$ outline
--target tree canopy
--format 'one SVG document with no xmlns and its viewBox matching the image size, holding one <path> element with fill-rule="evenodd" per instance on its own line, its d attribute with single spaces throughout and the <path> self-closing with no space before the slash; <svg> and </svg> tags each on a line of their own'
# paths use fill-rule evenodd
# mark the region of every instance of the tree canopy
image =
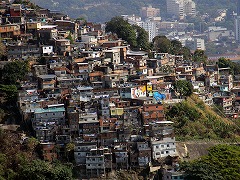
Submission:
<svg viewBox="0 0 240 180">
<path fill-rule="evenodd" d="M 171 47 L 171 41 L 165 36 L 157 36 L 153 38 L 153 44 L 154 50 L 155 50 L 160 53 L 170 53 Z"/>
<path fill-rule="evenodd" d="M 148 33 L 142 28 L 139 26 L 135 25 L 132 27 L 136 30 L 137 34 L 137 38 L 136 39 L 137 43 L 137 47 L 142 49 L 144 50 L 148 50 L 150 49 L 150 45 L 149 40 Z"/>
<path fill-rule="evenodd" d="M 120 39 L 121 37 L 122 39 L 127 41 L 131 46 L 136 47 L 137 44 L 136 39 L 136 35 L 134 30 L 130 24 L 125 20 L 121 17 L 114 17 L 108 22 L 107 22 L 105 31 L 108 32 L 116 33 Z"/>
<path fill-rule="evenodd" d="M 219 58 L 218 61 L 218 67 L 221 68 L 225 68 L 229 67 L 230 69 L 230 73 L 233 74 L 240 74 L 240 65 L 239 63 L 233 62 L 231 60 L 221 57 L 223 58 Z"/>
<path fill-rule="evenodd" d="M 197 62 L 201 62 L 206 63 L 207 61 L 207 57 L 204 50 L 196 49 L 194 53 L 193 54 L 193 58 L 192 56 L 193 61 Z"/>
<path fill-rule="evenodd" d="M 7 58 L 7 52 L 6 47 L 1 41 L 0 44 L 0 59 L 2 60 Z"/>
<path fill-rule="evenodd" d="M 34 160 L 34 161 L 21 167 L 21 169 L 18 175 L 18 179 L 22 180 L 27 179 L 36 179 L 55 180 L 71 180 L 72 178 L 72 169 L 64 165 L 62 165 L 58 163 L 51 164 L 51 163 L 40 160 Z"/>
<path fill-rule="evenodd" d="M 153 40 L 153 49 L 160 53 L 166 53 L 178 55 L 183 55 L 184 57 L 184 59 L 191 59 L 191 53 L 189 48 L 182 46 L 182 44 L 180 41 L 176 40 L 170 40 L 165 36 L 156 36 Z"/>
<path fill-rule="evenodd" d="M 74 40 L 70 32 L 69 35 L 65 38 L 68 39 L 69 39 L 71 44 L 75 43 L 74 42 Z"/>
<path fill-rule="evenodd" d="M 240 179 L 240 146 L 234 145 L 217 145 L 217 146 L 210 148 L 209 151 L 208 155 L 204 156 L 201 158 L 197 160 L 190 162 L 185 162 L 181 165 L 181 169 L 185 171 L 185 175 L 184 179 L 190 180 L 194 179 L 195 180 L 216 180 L 214 179 L 223 180 L 231 180 Z"/>
<path fill-rule="evenodd" d="M 42 180 L 68 180 L 72 179 L 72 167 L 58 163 L 54 162 L 55 163 L 46 162 L 42 160 L 38 159 L 37 150 L 38 141 L 34 138 L 29 138 L 26 142 L 20 143 L 21 140 L 18 134 L 9 132 L 4 130 L 0 129 L 0 145 L 1 143 L 0 150 L 0 180 L 8 179 L 15 180 L 23 180 L 27 179 Z"/>
<path fill-rule="evenodd" d="M 11 85 L 11 84 L 13 85 L 17 84 L 18 81 L 22 81 L 25 77 L 29 71 L 29 62 L 27 61 L 14 61 L 5 65 L 2 71 L 2 79 L 4 83 L 4 84 Z"/>
<path fill-rule="evenodd" d="M 202 139 L 215 139 L 217 140 L 222 139 L 230 141 L 238 141 L 240 133 L 239 125 L 231 124 L 231 121 L 221 117 L 213 111 L 213 109 L 208 106 L 201 100 L 197 96 L 193 94 L 185 100 L 179 103 L 169 106 L 169 108 L 166 108 L 166 119 L 174 122 L 174 129 L 177 139 L 183 140 Z"/>
<path fill-rule="evenodd" d="M 3 92 L 5 95 L 7 102 L 9 103 L 13 101 L 14 102 L 17 98 L 17 91 L 18 93 L 17 88 L 15 85 L 6 85 L 0 84 L 0 92 Z"/>
<path fill-rule="evenodd" d="M 179 96 L 190 96 L 193 92 L 193 87 L 191 83 L 191 82 L 184 80 L 180 80 L 176 81 L 173 85 L 175 91 L 181 95 Z"/>
<path fill-rule="evenodd" d="M 106 29 L 105 27 L 106 32 L 111 32 L 117 34 L 118 37 L 121 38 L 129 43 L 130 46 L 134 48 L 140 48 L 144 50 L 148 50 L 150 46 L 149 43 L 148 37 L 148 33 L 142 28 L 136 25 L 132 25 L 128 23 L 129 22 L 125 20 L 121 17 L 117 16 L 118 17 L 113 17 L 111 20 L 106 23 Z"/>
</svg>

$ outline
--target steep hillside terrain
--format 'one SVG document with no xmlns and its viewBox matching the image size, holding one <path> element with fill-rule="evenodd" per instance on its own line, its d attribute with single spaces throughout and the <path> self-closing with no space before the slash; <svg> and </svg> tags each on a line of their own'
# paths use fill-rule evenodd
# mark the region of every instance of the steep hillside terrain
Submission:
<svg viewBox="0 0 240 180">
<path fill-rule="evenodd" d="M 180 158 L 181 158 L 187 161 L 196 159 L 202 156 L 207 155 L 208 151 L 209 148 L 217 145 L 220 144 L 219 142 L 215 141 L 189 141 L 185 142 L 177 142 L 176 144 L 177 152 Z"/>
<path fill-rule="evenodd" d="M 127 14 L 133 14 L 140 15 L 140 7 L 145 6 L 151 5 L 157 8 L 160 8 L 161 14 L 164 17 L 166 14 L 166 0 L 120 0 L 122 1 L 114 0 L 67 0 L 69 1 L 61 0 L 30 0 L 33 2 L 42 7 L 50 9 L 59 10 L 64 13 L 68 14 L 71 18 L 76 18 L 80 16 L 85 17 L 90 21 L 97 22 L 102 22 L 109 21 L 113 17 L 118 15 Z M 217 9 L 221 8 L 234 10 L 236 6 L 236 0 L 194 0 L 197 5 L 197 10 L 200 11 L 200 14 L 208 13 L 211 14 L 215 13 Z"/>
<path fill-rule="evenodd" d="M 233 141 L 238 141 L 240 137 L 239 119 L 233 121 L 229 119 L 221 117 L 213 111 L 213 109 L 206 105 L 197 96 L 193 95 L 185 100 L 187 101 L 176 104 L 171 107 L 168 107 L 166 114 L 167 119 L 173 121 L 175 126 L 175 130 L 176 136 L 178 140 L 190 140 L 209 139 Z"/>
</svg>

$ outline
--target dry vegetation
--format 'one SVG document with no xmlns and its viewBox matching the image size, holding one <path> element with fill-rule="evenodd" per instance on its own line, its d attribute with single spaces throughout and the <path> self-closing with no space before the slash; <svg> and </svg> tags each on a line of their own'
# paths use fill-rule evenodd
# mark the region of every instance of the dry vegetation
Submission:
<svg viewBox="0 0 240 180">
<path fill-rule="evenodd" d="M 175 125 L 175 130 L 176 136 L 178 140 L 190 140 L 209 139 L 213 140 L 232 141 L 238 141 L 240 138 L 240 130 L 238 125 L 238 122 L 234 122 L 226 118 L 221 117 L 202 101 L 196 96 L 192 95 L 184 101 L 173 106 L 167 108 L 166 116 L 168 120 L 174 121 Z"/>
</svg>

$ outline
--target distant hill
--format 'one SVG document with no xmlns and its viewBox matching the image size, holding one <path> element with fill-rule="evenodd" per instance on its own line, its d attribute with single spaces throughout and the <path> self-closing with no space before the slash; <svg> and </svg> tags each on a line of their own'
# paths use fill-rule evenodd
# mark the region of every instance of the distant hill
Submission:
<svg viewBox="0 0 240 180">
<path fill-rule="evenodd" d="M 53 10 L 58 10 L 68 15 L 73 18 L 82 17 L 86 17 L 88 21 L 97 22 L 102 22 L 109 21 L 113 17 L 118 15 L 129 14 L 133 14 L 140 15 L 140 8 L 144 6 L 152 5 L 153 7 L 160 8 L 161 14 L 164 17 L 166 14 L 166 0 L 66 0 L 30 0 L 43 8 L 47 8 Z M 230 8 L 234 10 L 236 1 L 237 0 L 194 0 L 197 5 L 197 10 L 199 10 L 201 14 L 206 12 L 211 13 L 220 8 Z"/>
<path fill-rule="evenodd" d="M 161 8 L 166 6 L 165 0 L 119 0 L 121 1 L 115 0 L 61 0 L 30 0 L 33 2 L 42 7 L 47 8 L 53 10 L 59 10 L 64 13 L 68 14 L 71 18 L 76 18 L 80 16 L 87 17 L 88 22 L 89 21 L 98 22 L 103 22 L 108 21 L 113 17 L 118 15 L 127 14 L 134 14 L 139 15 L 140 13 L 140 8 L 144 6 L 152 5 L 156 7 L 161 9 L 165 9 L 166 8 Z"/>
</svg>

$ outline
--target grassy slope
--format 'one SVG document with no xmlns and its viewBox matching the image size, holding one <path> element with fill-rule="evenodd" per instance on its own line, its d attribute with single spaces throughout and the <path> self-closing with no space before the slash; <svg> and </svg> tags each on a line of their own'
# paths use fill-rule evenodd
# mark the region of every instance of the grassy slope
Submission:
<svg viewBox="0 0 240 180">
<path fill-rule="evenodd" d="M 240 136 L 240 130 L 238 126 L 232 121 L 228 119 L 222 117 L 215 113 L 210 107 L 206 105 L 199 99 L 193 95 L 186 100 L 181 103 L 175 105 L 170 109 L 168 109 L 166 115 L 168 120 L 171 120 L 175 122 L 175 131 L 177 139 L 182 140 L 194 140 L 203 139 L 222 140 L 226 140 L 235 141 L 239 140 Z"/>
</svg>

